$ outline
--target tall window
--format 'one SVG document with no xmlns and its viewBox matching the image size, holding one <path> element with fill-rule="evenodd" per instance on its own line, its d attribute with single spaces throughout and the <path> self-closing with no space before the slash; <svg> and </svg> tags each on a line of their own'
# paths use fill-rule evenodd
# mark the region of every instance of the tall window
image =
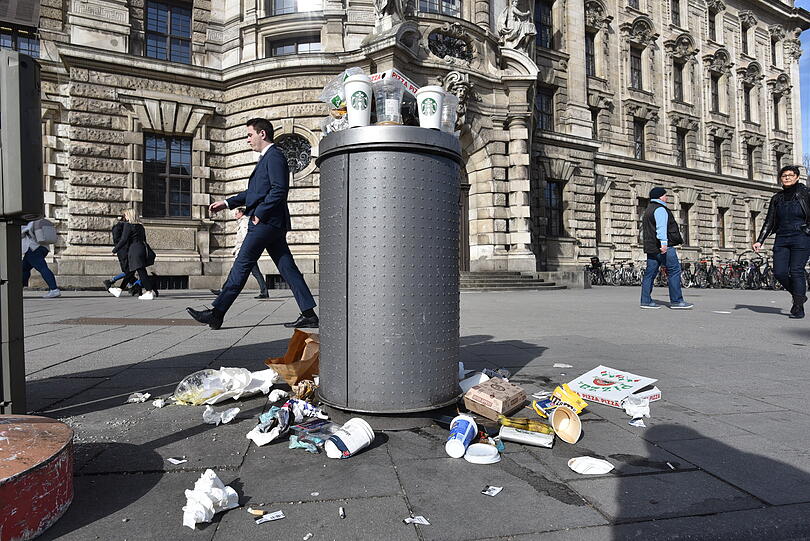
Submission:
<svg viewBox="0 0 810 541">
<path fill-rule="evenodd" d="M 595 193 L 595 204 L 594 208 L 595 212 L 596 243 L 598 244 L 604 242 L 603 235 L 603 230 L 602 223 L 603 217 L 602 206 L 606 193 Z"/>
<path fill-rule="evenodd" d="M 586 32 L 585 37 L 585 49 L 586 71 L 586 76 L 596 76 L 595 40 L 596 34 L 592 32 Z"/>
<path fill-rule="evenodd" d="M 633 123 L 634 157 L 641 160 L 645 159 L 645 120 L 635 119 Z"/>
<path fill-rule="evenodd" d="M 191 63 L 191 8 L 163 2 L 147 1 L 146 6 L 146 47 L 145 52 L 147 57 L 189 64 Z"/>
<path fill-rule="evenodd" d="M 419 11 L 423 13 L 436 13 L 456 17 L 460 17 L 461 9 L 461 0 L 419 0 Z"/>
<path fill-rule="evenodd" d="M 760 213 L 756 211 L 751 211 L 749 219 L 749 227 L 750 241 L 752 244 L 756 242 L 758 237 L 757 224 L 757 219 Z"/>
<path fill-rule="evenodd" d="M 265 0 L 265 13 L 272 16 L 293 13 L 318 11 L 323 9 L 322 0 Z"/>
<path fill-rule="evenodd" d="M 687 167 L 687 130 L 682 128 L 677 128 L 676 133 L 676 157 L 677 165 L 681 167 Z"/>
<path fill-rule="evenodd" d="M 595 108 L 591 109 L 592 133 L 592 137 L 595 141 L 599 139 L 599 109 Z"/>
<path fill-rule="evenodd" d="M 537 114 L 537 126 L 540 130 L 549 131 L 554 131 L 553 91 L 545 88 L 539 88 L 537 94 L 535 103 L 535 107 Z"/>
<path fill-rule="evenodd" d="M 670 4 L 671 20 L 672 24 L 676 26 L 680 26 L 681 24 L 680 4 L 680 0 L 670 0 Z"/>
<path fill-rule="evenodd" d="M 781 168 L 783 164 L 784 160 L 785 152 L 775 151 L 775 160 L 776 168 Z"/>
<path fill-rule="evenodd" d="M 741 30 L 741 47 L 742 53 L 748 55 L 749 53 L 749 45 L 748 28 L 742 25 Z"/>
<path fill-rule="evenodd" d="M 781 99 L 781 95 L 777 94 L 773 94 L 773 126 L 774 130 L 781 130 L 780 111 Z"/>
<path fill-rule="evenodd" d="M 302 36 L 302 37 L 280 40 L 273 40 L 268 38 L 265 43 L 265 57 L 276 57 L 300 54 L 321 52 L 320 36 Z"/>
<path fill-rule="evenodd" d="M 537 46 L 548 49 L 553 49 L 553 30 L 552 7 L 552 2 L 545 0 L 537 0 L 535 4 L 535 10 L 536 42 Z"/>
<path fill-rule="evenodd" d="M 719 248 L 726 248 L 726 222 L 727 208 L 718 207 L 717 226 L 718 242 Z"/>
<path fill-rule="evenodd" d="M 747 174 L 747 178 L 752 181 L 754 177 L 754 158 L 756 146 L 752 145 L 746 145 L 746 156 Z"/>
<path fill-rule="evenodd" d="M 690 240 L 690 212 L 693 205 L 689 203 L 680 203 L 680 212 L 679 221 L 682 238 L 685 245 L 691 245 Z"/>
<path fill-rule="evenodd" d="M 717 13 L 709 11 L 708 16 L 708 21 L 709 39 L 717 42 Z"/>
<path fill-rule="evenodd" d="M 720 85 L 720 75 L 712 73 L 711 76 L 710 86 L 711 100 L 711 112 L 720 112 L 720 93 L 719 89 Z"/>
<path fill-rule="evenodd" d="M 640 9 L 640 5 L 639 0 L 628 0 L 628 5 L 633 8 L 636 9 Z"/>
<path fill-rule="evenodd" d="M 0 23 L 0 48 L 11 49 L 35 58 L 39 58 L 40 48 L 39 41 L 35 29 L 15 26 L 4 23 Z"/>
<path fill-rule="evenodd" d="M 631 87 L 639 90 L 643 88 L 642 49 L 635 47 L 631 47 L 630 52 L 630 63 Z"/>
<path fill-rule="evenodd" d="M 673 62 L 673 79 L 674 99 L 677 101 L 684 101 L 684 86 L 683 82 L 684 68 L 684 63 L 675 61 L 677 62 Z"/>
<path fill-rule="evenodd" d="M 751 109 L 751 95 L 752 87 L 745 85 L 744 88 L 744 93 L 743 97 L 744 101 L 744 120 L 748 122 L 752 122 Z"/>
<path fill-rule="evenodd" d="M 547 215 L 546 231 L 546 235 L 552 237 L 560 237 L 564 235 L 563 221 L 562 182 L 546 181 L 545 192 L 545 199 Z"/>
<path fill-rule="evenodd" d="M 771 40 L 771 59 L 772 65 L 776 66 L 777 64 L 777 47 L 779 42 L 775 40 Z"/>
<path fill-rule="evenodd" d="M 719 137 L 714 137 L 713 145 L 714 149 L 714 164 L 715 172 L 722 174 L 723 170 L 722 154 L 723 144 L 723 139 Z"/>
<path fill-rule="evenodd" d="M 637 221 L 638 241 L 639 243 L 643 243 L 643 217 L 648 206 L 650 201 L 649 198 L 641 197 L 637 197 L 636 216 Z"/>
<path fill-rule="evenodd" d="M 189 217 L 191 213 L 191 139 L 153 134 L 145 134 L 143 215 L 149 217 Z"/>
</svg>

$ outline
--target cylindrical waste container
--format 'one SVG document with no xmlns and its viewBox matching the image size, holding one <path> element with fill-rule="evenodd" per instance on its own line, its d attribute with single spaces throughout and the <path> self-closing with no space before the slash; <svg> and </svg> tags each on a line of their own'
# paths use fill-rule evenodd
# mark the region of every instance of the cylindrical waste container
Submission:
<svg viewBox="0 0 810 541">
<path fill-rule="evenodd" d="M 408 126 L 369 126 L 329 134 L 320 143 L 318 163 L 320 170 L 320 396 L 325 403 L 341 409 L 374 413 L 403 413 L 435 409 L 454 402 L 458 396 L 459 324 L 459 286 L 458 245 L 460 144 L 456 136 L 438 131 Z"/>
</svg>

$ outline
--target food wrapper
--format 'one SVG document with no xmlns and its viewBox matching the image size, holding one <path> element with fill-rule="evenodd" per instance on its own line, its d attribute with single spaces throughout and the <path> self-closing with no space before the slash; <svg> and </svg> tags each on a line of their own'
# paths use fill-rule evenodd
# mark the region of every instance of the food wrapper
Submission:
<svg viewBox="0 0 810 541">
<path fill-rule="evenodd" d="M 565 404 L 569 406 L 578 414 L 582 412 L 586 408 L 588 404 L 566 384 L 562 384 L 564 385 L 556 387 L 552 395 L 551 402 L 558 404 Z"/>
</svg>

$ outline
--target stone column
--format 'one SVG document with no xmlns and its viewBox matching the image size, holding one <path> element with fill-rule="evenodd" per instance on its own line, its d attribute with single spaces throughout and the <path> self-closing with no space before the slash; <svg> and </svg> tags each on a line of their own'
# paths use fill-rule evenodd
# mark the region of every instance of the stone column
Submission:
<svg viewBox="0 0 810 541">
<path fill-rule="evenodd" d="M 563 31 L 566 42 L 565 52 L 569 54 L 568 66 L 566 116 L 563 129 L 566 133 L 582 137 L 590 138 L 592 125 L 590 113 L 587 102 L 587 85 L 582 82 L 587 80 L 586 74 L 585 53 L 584 7 L 583 2 L 567 1 L 565 5 L 565 27 Z"/>
<path fill-rule="evenodd" d="M 473 20 L 477 26 L 478 26 L 483 30 L 489 32 L 490 30 L 490 4 L 489 0 L 475 0 L 474 5 L 474 9 Z"/>
<path fill-rule="evenodd" d="M 530 165 L 529 142 L 529 119 L 525 116 L 508 118 L 507 123 L 509 138 L 508 149 L 509 163 L 507 184 L 508 200 L 508 230 L 507 241 L 509 246 L 508 261 L 508 271 L 536 271 L 536 260 L 531 248 L 531 216 L 530 212 L 531 196 L 529 163 Z"/>
</svg>

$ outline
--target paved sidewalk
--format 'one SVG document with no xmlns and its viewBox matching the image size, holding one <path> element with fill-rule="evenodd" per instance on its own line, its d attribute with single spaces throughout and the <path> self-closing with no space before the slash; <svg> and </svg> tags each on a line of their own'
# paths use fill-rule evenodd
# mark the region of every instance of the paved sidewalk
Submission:
<svg viewBox="0 0 810 541">
<path fill-rule="evenodd" d="M 259 413 L 269 408 L 266 397 L 242 401 L 236 421 L 217 427 L 202 423 L 202 407 L 153 408 L 150 403 L 124 404 L 135 390 L 166 398 L 185 375 L 205 367 L 238 366 L 257 371 L 266 357 L 282 355 L 291 332 L 280 324 L 298 314 L 290 292 L 278 291 L 268 300 L 256 300 L 247 292 L 236 302 L 220 332 L 189 323 L 183 308 L 208 304 L 214 298 L 205 292 L 167 292 L 153 302 L 92 292 L 64 293 L 62 299 L 41 299 L 36 292 L 26 292 L 25 309 L 29 410 L 66 421 L 76 430 L 75 499 L 67 514 L 40 539 L 111 540 L 297 540 L 312 532 L 311 540 L 636 539 L 810 539 L 810 420 L 806 399 L 810 320 L 788 320 L 789 295 L 779 291 L 686 290 L 694 311 L 638 310 L 639 288 L 603 288 L 575 291 L 462 293 L 462 359 L 468 368 L 508 367 L 527 392 L 552 388 L 601 363 L 656 378 L 665 398 L 653 404 L 647 429 L 631 427 L 623 411 L 593 404 L 582 414 L 584 437 L 574 446 L 557 440 L 552 450 L 509 443 L 501 463 L 483 467 L 447 457 L 442 446 L 447 432 L 439 426 L 381 433 L 370 450 L 342 462 L 288 448 L 285 441 L 258 448 L 244 438 Z M 257 526 L 243 508 L 232 510 L 194 531 L 181 526 L 184 492 L 209 467 L 240 493 L 240 503 L 284 510 L 286 519 Z M 567 459 L 582 455 L 604 457 L 617 467 L 611 474 L 585 477 L 567 469 Z M 412 513 L 429 518 L 430 526 L 405 525 L 401 519 Z M 479 494 L 486 484 L 505 487 L 495 498 Z M 185 455 L 189 462 L 173 467 L 165 458 Z M 654 298 L 664 302 L 665 289 L 656 288 Z M 569 369 L 551 368 L 557 362 L 574 365 Z M 346 520 L 337 516 L 340 505 L 346 508 Z"/>
</svg>

